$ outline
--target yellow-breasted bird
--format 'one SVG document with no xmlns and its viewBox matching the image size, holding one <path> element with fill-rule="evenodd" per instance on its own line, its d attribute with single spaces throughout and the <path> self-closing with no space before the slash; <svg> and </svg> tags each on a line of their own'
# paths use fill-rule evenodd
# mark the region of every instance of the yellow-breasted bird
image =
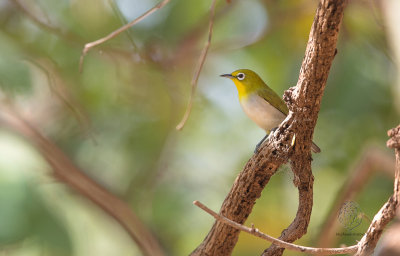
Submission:
<svg viewBox="0 0 400 256">
<path fill-rule="evenodd" d="M 275 130 L 286 117 L 289 111 L 284 101 L 253 71 L 246 69 L 240 69 L 228 74 L 223 74 L 222 77 L 230 78 L 236 86 L 238 91 L 240 103 L 245 113 L 260 127 L 265 130 L 267 134 L 257 145 L 255 151 L 256 152 L 261 144 L 269 135 L 271 131 Z M 313 152 L 318 153 L 322 150 L 313 142 L 311 148 Z"/>
</svg>

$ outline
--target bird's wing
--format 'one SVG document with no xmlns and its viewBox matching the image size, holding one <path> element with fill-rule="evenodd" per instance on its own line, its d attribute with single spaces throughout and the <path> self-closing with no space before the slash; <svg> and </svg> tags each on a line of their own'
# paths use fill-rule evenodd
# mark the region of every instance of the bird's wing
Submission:
<svg viewBox="0 0 400 256">
<path fill-rule="evenodd" d="M 285 103 L 282 99 L 282 98 L 277 95 L 272 89 L 266 86 L 267 87 L 265 87 L 258 91 L 259 96 L 260 96 L 265 99 L 265 100 L 271 104 L 276 108 L 282 113 L 287 116 L 289 111 L 287 106 Z"/>
</svg>

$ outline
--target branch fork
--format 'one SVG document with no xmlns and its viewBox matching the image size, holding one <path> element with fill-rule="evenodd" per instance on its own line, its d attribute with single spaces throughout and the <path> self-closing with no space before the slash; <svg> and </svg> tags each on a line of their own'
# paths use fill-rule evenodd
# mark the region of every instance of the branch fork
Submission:
<svg viewBox="0 0 400 256">
<path fill-rule="evenodd" d="M 335 54 L 339 28 L 347 0 L 321 0 L 319 4 L 311 30 L 307 47 L 296 87 L 292 88 L 285 92 L 285 98 L 290 111 L 288 116 L 262 147 L 259 152 L 253 155 L 237 178 L 230 191 L 223 203 L 219 214 L 239 224 L 243 224 L 251 212 L 256 200 L 261 196 L 261 192 L 280 166 L 289 160 L 294 174 L 299 193 L 299 204 L 297 213 L 295 218 L 288 228 L 283 231 L 279 239 L 290 243 L 301 237 L 306 233 L 310 219 L 313 202 L 313 183 L 314 179 L 311 169 L 311 139 L 318 115 L 321 100 L 332 62 Z M 190 255 L 230 255 L 238 239 L 239 234 L 238 230 L 217 220 L 204 240 Z M 270 248 L 266 249 L 262 255 L 282 255 L 284 248 L 277 243 L 273 243 Z"/>
</svg>

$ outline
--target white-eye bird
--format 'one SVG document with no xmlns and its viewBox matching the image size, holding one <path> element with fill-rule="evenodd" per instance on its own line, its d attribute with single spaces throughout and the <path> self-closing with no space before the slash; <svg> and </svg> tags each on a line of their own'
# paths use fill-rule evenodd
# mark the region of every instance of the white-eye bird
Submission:
<svg viewBox="0 0 400 256">
<path fill-rule="evenodd" d="M 289 111 L 284 101 L 253 71 L 246 69 L 240 69 L 228 74 L 223 74 L 222 77 L 230 78 L 237 87 L 240 103 L 244 111 L 248 116 L 252 120 L 260 127 L 265 130 L 267 134 L 257 145 L 255 151 L 255 153 L 264 140 L 269 136 L 270 132 L 277 128 L 286 117 Z M 322 150 L 313 142 L 311 148 L 313 152 L 318 153 Z"/>
</svg>

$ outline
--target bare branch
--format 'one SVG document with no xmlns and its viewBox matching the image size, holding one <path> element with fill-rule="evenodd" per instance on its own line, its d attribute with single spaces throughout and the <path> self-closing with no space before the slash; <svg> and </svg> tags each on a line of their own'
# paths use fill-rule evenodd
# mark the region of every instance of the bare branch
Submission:
<svg viewBox="0 0 400 256">
<path fill-rule="evenodd" d="M 79 69 L 82 73 L 84 57 L 88 52 L 90 50 L 94 47 L 99 45 L 117 36 L 121 33 L 133 26 L 147 17 L 156 11 L 162 8 L 168 3 L 171 1 L 169 0 L 163 0 L 158 4 L 144 13 L 140 16 L 129 23 L 125 25 L 114 31 L 108 35 L 95 41 L 85 44 L 84 48 L 81 55 L 80 60 Z"/>
<path fill-rule="evenodd" d="M 253 226 L 250 228 L 246 226 L 233 221 L 221 215 L 216 213 L 198 201 L 194 201 L 193 204 L 197 206 L 212 216 L 217 220 L 231 226 L 232 227 L 250 234 L 263 239 L 279 246 L 290 250 L 295 251 L 312 254 L 321 255 L 329 255 L 342 254 L 355 253 L 357 250 L 357 245 L 341 248 L 318 248 L 302 246 L 291 243 L 286 242 L 268 235 L 260 231 Z"/>
<path fill-rule="evenodd" d="M 388 131 L 388 136 L 392 137 L 389 139 L 387 143 L 387 147 L 391 148 L 398 149 L 400 148 L 400 136 L 397 134 L 400 134 L 400 126 L 397 127 L 392 129 Z"/>
<path fill-rule="evenodd" d="M 394 193 L 375 216 L 371 224 L 366 233 L 362 238 L 358 244 L 359 247 L 357 253 L 354 255 L 359 256 L 368 255 L 372 254 L 381 235 L 383 231 L 386 226 L 396 215 L 396 211 L 399 207 L 400 195 L 400 133 L 400 124 L 399 126 L 388 131 L 388 134 L 391 138 L 387 141 L 387 146 L 395 149 L 396 161 L 395 175 L 394 186 Z"/>
<path fill-rule="evenodd" d="M 296 87 L 288 89 L 285 93 L 284 98 L 290 110 L 293 111 L 293 122 L 298 125 L 293 125 L 293 131 L 296 135 L 296 149 L 290 157 L 292 170 L 294 174 L 294 184 L 298 187 L 299 193 L 299 205 L 296 217 L 289 227 L 281 233 L 280 239 L 290 242 L 292 242 L 306 234 L 311 215 L 313 200 L 313 183 L 314 179 L 311 168 L 311 156 L 309 147 L 316 122 L 322 97 L 333 59 L 336 54 L 336 45 L 339 29 L 347 1 L 343 0 L 338 1 L 332 0 L 321 0 L 318 6 L 311 29 L 304 59 L 301 67 L 298 81 Z M 264 251 L 263 256 L 272 256 L 282 255 L 283 249 L 273 244 L 269 248 Z"/>
<path fill-rule="evenodd" d="M 109 4 L 111 7 L 113 11 L 119 19 L 121 23 L 121 25 L 127 24 L 127 21 L 122 13 L 119 8 L 116 2 L 115 1 L 117 0 L 108 0 Z M 138 48 L 133 39 L 133 38 L 132 34 L 130 30 L 127 30 L 127 37 L 131 43 L 134 50 L 138 51 Z"/>
<path fill-rule="evenodd" d="M 18 112 L 11 107 L 3 104 L 0 116 L 0 122 L 5 125 L 11 128 L 26 138 L 29 142 L 33 144 L 47 161 L 53 170 L 53 175 L 61 181 L 77 191 L 86 198 L 90 200 L 116 220 L 128 233 L 138 246 L 144 255 L 149 256 L 163 256 L 164 253 L 156 238 L 153 235 L 135 214 L 127 204 L 96 183 L 82 171 L 52 142 L 43 136 L 40 132 L 21 117 Z"/>
<path fill-rule="evenodd" d="M 291 167 L 293 172 L 295 176 L 294 182 L 298 189 L 299 193 L 298 197 L 299 199 L 299 203 L 298 208 L 295 219 L 292 222 L 287 229 L 283 230 L 279 238 L 280 239 L 288 242 L 292 242 L 302 237 L 307 231 L 308 226 L 310 221 L 313 203 L 313 186 L 314 178 L 311 171 L 311 162 L 309 163 L 310 165 L 305 167 L 296 165 L 297 161 L 291 161 Z M 273 256 L 278 255 L 283 253 L 283 248 L 276 244 L 272 244 L 269 248 L 264 251 L 263 256 Z M 308 163 L 303 161 L 299 163 Z"/>
<path fill-rule="evenodd" d="M 291 159 L 293 170 L 295 174 L 295 183 L 299 189 L 299 195 L 308 194 L 306 199 L 300 199 L 299 205 L 304 205 L 304 212 L 300 207 L 297 214 L 308 214 L 296 219 L 293 225 L 299 224 L 298 220 L 302 222 L 300 228 L 288 229 L 291 234 L 286 236 L 290 239 L 301 237 L 307 230 L 310 211 L 312 204 L 312 196 L 311 147 L 311 141 L 328 75 L 336 50 L 336 44 L 340 25 L 347 0 L 321 0 L 316 13 L 305 55 L 296 87 L 285 92 L 285 99 L 290 110 L 289 115 L 269 138 L 260 151 L 251 158 L 237 178 L 221 207 L 220 214 L 240 224 L 244 223 L 251 212 L 256 200 L 260 197 L 262 191 L 271 177 L 281 165 Z M 216 221 L 208 234 L 201 244 L 190 255 L 230 255 L 238 239 L 239 231 L 225 224 Z M 293 148 L 291 142 L 294 134 L 296 134 L 296 142 Z M 284 249 L 279 249 L 275 255 L 281 255 Z"/>
<path fill-rule="evenodd" d="M 199 77 L 206 58 L 211 41 L 212 37 L 213 27 L 215 12 L 215 8 L 216 0 L 212 0 L 212 2 L 210 10 L 210 17 L 209 26 L 208 39 L 204 47 L 198 60 L 198 62 L 191 82 L 191 86 L 192 88 L 189 100 L 188 106 L 182 119 L 180 122 L 176 127 L 177 130 L 182 130 L 191 112 L 194 97 L 196 90 Z"/>
<path fill-rule="evenodd" d="M 388 135 L 392 137 L 387 142 L 388 147 L 395 148 L 396 160 L 395 174 L 394 189 L 394 193 L 381 209 L 375 216 L 368 230 L 358 244 L 343 248 L 318 248 L 301 246 L 278 239 L 261 232 L 253 226 L 250 228 L 225 217 L 221 214 L 216 213 L 198 201 L 195 201 L 194 204 L 214 217 L 217 221 L 225 224 L 237 230 L 243 231 L 273 243 L 269 249 L 273 248 L 277 256 L 283 252 L 278 248 L 284 248 L 309 254 L 324 255 L 348 254 L 357 253 L 354 255 L 358 256 L 371 255 L 386 225 L 395 217 L 400 201 L 400 146 L 398 143 L 400 140 L 400 124 L 399 126 L 388 131 Z M 264 253 L 270 254 L 273 250 L 268 250 Z"/>
<path fill-rule="evenodd" d="M 345 202 L 353 200 L 360 191 L 367 185 L 369 181 L 377 171 L 383 171 L 385 175 L 393 177 L 395 166 L 395 161 L 387 152 L 375 146 L 369 146 L 364 150 L 354 166 L 349 172 L 351 174 L 346 183 L 340 190 L 340 193 L 334 203 L 329 215 L 326 219 L 321 230 L 319 232 L 317 246 L 322 247 L 326 247 L 334 244 L 337 239 L 335 234 L 339 227 L 337 221 L 337 217 L 340 209 Z"/>
</svg>

